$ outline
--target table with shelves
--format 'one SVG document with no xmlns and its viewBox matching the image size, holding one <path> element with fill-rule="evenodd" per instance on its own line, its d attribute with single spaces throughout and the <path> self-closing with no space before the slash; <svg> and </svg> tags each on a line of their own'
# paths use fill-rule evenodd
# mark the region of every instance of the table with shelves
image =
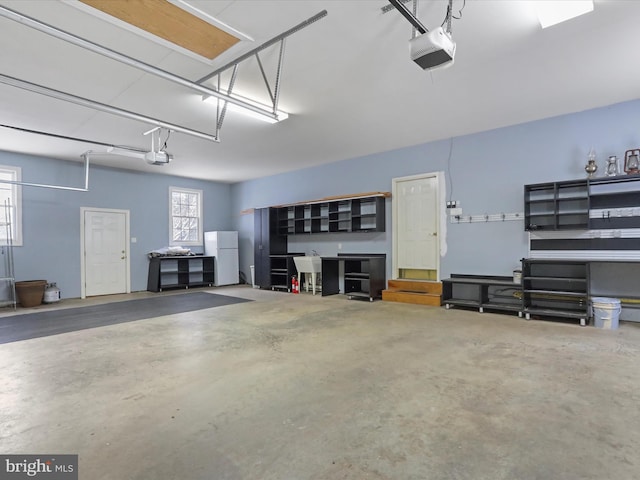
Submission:
<svg viewBox="0 0 640 480">
<path fill-rule="evenodd" d="M 386 254 L 340 254 L 334 257 L 322 257 L 322 296 L 331 295 L 340 293 L 340 266 L 343 265 L 344 273 L 344 293 L 350 299 L 358 298 L 367 299 L 371 302 L 377 298 L 381 298 L 382 292 L 386 287 Z"/>
<path fill-rule="evenodd" d="M 188 288 L 207 286 L 214 286 L 214 256 L 207 256 L 197 255 L 195 256 L 168 256 L 152 257 L 149 263 L 148 282 L 147 291 L 160 292 L 167 289 Z"/>
<path fill-rule="evenodd" d="M 305 253 L 292 253 L 290 254 L 270 255 L 270 286 L 272 290 L 284 290 L 290 293 L 291 289 L 291 280 L 294 275 L 297 275 L 297 270 L 293 258 L 296 256 L 303 256 Z"/>
<path fill-rule="evenodd" d="M 521 294 L 521 285 L 513 282 L 513 276 L 494 276 L 459 274 L 452 274 L 450 278 L 442 280 L 442 300 L 446 309 L 455 306 L 477 308 L 479 312 L 483 313 L 485 309 L 516 312 L 521 316 L 522 305 Z"/>
</svg>

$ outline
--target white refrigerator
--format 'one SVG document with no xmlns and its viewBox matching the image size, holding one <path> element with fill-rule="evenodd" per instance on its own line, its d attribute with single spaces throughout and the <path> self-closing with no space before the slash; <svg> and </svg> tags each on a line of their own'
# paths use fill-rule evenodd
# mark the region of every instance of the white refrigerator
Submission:
<svg viewBox="0 0 640 480">
<path fill-rule="evenodd" d="M 204 247 L 205 255 L 215 257 L 214 263 L 215 273 L 214 283 L 216 286 L 238 284 L 239 280 L 238 231 L 214 231 L 204 233 Z"/>
</svg>

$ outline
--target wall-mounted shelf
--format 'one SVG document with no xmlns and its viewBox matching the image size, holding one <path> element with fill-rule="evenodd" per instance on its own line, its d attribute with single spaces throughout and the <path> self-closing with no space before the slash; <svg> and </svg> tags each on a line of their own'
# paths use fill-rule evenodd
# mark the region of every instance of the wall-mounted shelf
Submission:
<svg viewBox="0 0 640 480">
<path fill-rule="evenodd" d="M 376 194 L 370 196 L 347 198 L 276 207 L 278 220 L 278 235 L 288 235 L 351 232 L 385 232 L 385 202 L 386 194 Z"/>
<path fill-rule="evenodd" d="M 552 230 L 588 229 L 589 220 L 589 197 L 588 180 L 581 180 L 528 185 L 524 186 L 525 226 L 526 231 Z"/>
<path fill-rule="evenodd" d="M 640 175 L 625 175 L 620 176 L 526 185 L 524 189 L 525 223 L 525 230 L 530 231 L 605 229 L 640 228 Z"/>
<path fill-rule="evenodd" d="M 590 212 L 589 225 L 591 229 L 609 229 L 640 228 L 640 175 L 627 176 L 608 177 L 591 180 L 589 184 Z"/>
</svg>

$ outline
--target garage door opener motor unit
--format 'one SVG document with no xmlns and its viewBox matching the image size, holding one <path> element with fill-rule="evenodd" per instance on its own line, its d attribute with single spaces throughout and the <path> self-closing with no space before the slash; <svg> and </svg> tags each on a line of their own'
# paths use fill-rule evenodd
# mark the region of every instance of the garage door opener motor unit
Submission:
<svg viewBox="0 0 640 480">
<path fill-rule="evenodd" d="M 449 66 L 453 64 L 456 47 L 450 36 L 442 27 L 438 28 L 430 32 L 425 33 L 410 40 L 410 56 L 412 60 L 425 70 L 441 66 Z"/>
<path fill-rule="evenodd" d="M 430 31 L 419 21 L 413 13 L 409 11 L 402 0 L 389 0 L 389 3 L 410 22 L 414 29 L 414 36 L 410 41 L 410 58 L 422 68 L 428 70 L 439 67 L 447 67 L 453 64 L 456 49 L 456 45 L 452 38 L 451 30 L 453 0 L 449 0 L 447 12 L 445 20 L 441 26 Z M 461 16 L 462 8 L 459 12 Z M 415 35 L 416 31 L 420 35 Z M 461 17 L 454 17 L 457 19 Z"/>
</svg>

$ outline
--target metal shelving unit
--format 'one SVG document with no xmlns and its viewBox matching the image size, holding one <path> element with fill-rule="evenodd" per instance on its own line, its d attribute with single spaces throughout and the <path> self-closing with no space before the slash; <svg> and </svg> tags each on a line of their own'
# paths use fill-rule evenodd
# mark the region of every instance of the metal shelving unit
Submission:
<svg viewBox="0 0 640 480">
<path fill-rule="evenodd" d="M 452 274 L 450 278 L 442 280 L 443 293 L 442 300 L 446 309 L 455 306 L 475 308 L 481 313 L 486 309 L 491 310 L 516 312 L 522 317 L 522 288 L 520 284 L 513 281 L 513 277 L 501 276 L 491 276 Z"/>
<path fill-rule="evenodd" d="M 588 306 L 589 294 L 589 261 L 564 260 L 522 259 L 522 276 L 523 297 L 522 310 L 528 320 L 534 315 L 568 318 L 578 320 L 583 326 L 588 324 L 590 315 Z"/>
</svg>

